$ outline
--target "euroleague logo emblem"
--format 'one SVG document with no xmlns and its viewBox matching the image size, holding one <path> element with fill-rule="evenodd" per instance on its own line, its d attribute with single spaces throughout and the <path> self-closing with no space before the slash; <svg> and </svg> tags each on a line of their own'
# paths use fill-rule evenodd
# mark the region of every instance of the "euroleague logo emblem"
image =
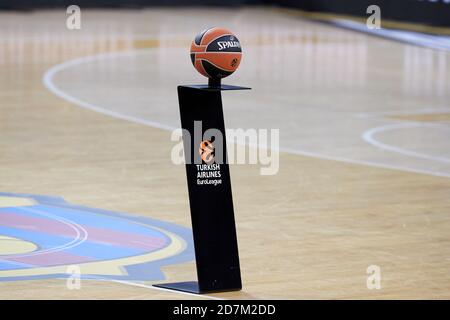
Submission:
<svg viewBox="0 0 450 320">
<path fill-rule="evenodd" d="M 205 163 L 209 163 L 213 161 L 214 160 L 215 152 L 215 148 L 212 142 L 214 141 L 212 140 L 204 140 L 200 143 L 199 150 L 199 154 L 201 158 Z"/>
</svg>

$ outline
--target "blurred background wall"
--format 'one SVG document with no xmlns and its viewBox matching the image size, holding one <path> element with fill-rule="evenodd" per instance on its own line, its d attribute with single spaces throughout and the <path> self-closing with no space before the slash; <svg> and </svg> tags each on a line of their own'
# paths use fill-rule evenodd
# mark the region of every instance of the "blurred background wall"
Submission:
<svg viewBox="0 0 450 320">
<path fill-rule="evenodd" d="M 368 17 L 366 11 L 368 6 L 373 5 L 378 5 L 381 9 L 382 19 L 443 27 L 450 27 L 450 0 L 0 0 L 0 9 L 19 10 L 29 10 L 43 8 L 51 8 L 66 7 L 70 5 L 75 4 L 81 7 L 114 7 L 137 8 L 155 6 L 186 6 L 190 5 L 215 6 L 267 5 L 294 8 L 310 12 L 331 13 L 350 16 L 361 17 Z"/>
</svg>

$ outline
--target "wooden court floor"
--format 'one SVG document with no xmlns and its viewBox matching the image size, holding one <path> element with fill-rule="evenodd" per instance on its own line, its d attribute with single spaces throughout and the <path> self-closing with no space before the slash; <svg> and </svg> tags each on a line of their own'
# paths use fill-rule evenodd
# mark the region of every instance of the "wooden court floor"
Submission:
<svg viewBox="0 0 450 320">
<path fill-rule="evenodd" d="M 170 158 L 173 143 L 168 129 L 147 125 L 152 121 L 173 127 L 179 123 L 175 86 L 180 83 L 204 81 L 189 64 L 188 48 L 194 35 L 205 26 L 221 24 L 242 35 L 244 58 L 240 70 L 226 81 L 253 87 L 252 92 L 224 98 L 226 123 L 231 127 L 279 128 L 282 140 L 278 175 L 262 176 L 258 165 L 231 165 L 231 171 L 244 290 L 240 292 L 193 296 L 151 289 L 152 281 L 132 282 L 84 280 L 80 290 L 68 290 L 64 279 L 2 281 L 0 272 L 0 299 L 187 299 L 217 298 L 252 299 L 381 299 L 450 298 L 450 53 L 407 45 L 335 28 L 273 10 L 244 8 L 238 10 L 194 9 L 103 10 L 83 11 L 83 27 L 79 32 L 65 29 L 65 13 L 57 11 L 39 11 L 31 13 L 0 12 L 0 192 L 59 196 L 71 203 L 166 221 L 190 228 L 184 166 L 173 165 Z M 164 266 L 166 281 L 192 280 L 195 271 L 193 262 Z M 404 124 L 409 131 L 402 133 L 382 131 L 383 143 L 368 139 L 371 128 Z M 382 288 L 369 290 L 366 285 L 368 266 L 380 266 Z M 49 69 L 82 58 L 54 74 L 51 83 L 73 100 L 55 94 L 44 80 Z M 126 54 L 105 61 L 88 57 L 121 52 Z M 80 104 L 80 100 L 102 108 L 99 113 Z"/>
</svg>

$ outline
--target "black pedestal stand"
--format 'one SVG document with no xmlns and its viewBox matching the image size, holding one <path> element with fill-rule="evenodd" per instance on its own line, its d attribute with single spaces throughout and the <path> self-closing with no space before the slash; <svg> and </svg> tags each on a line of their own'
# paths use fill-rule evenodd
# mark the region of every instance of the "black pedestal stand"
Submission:
<svg viewBox="0 0 450 320">
<path fill-rule="evenodd" d="M 209 78 L 208 81 L 208 86 L 211 88 L 220 88 L 221 86 L 221 79 L 219 78 Z"/>
<path fill-rule="evenodd" d="M 208 86 L 204 85 L 178 86 L 179 104 L 182 128 L 190 132 L 190 136 L 184 135 L 183 139 L 186 158 L 186 169 L 194 242 L 198 281 L 181 282 L 155 285 L 157 287 L 193 293 L 203 293 L 239 290 L 242 288 L 238 252 L 229 167 L 226 158 L 226 148 L 225 129 L 221 96 L 221 90 L 243 90 L 251 88 L 221 85 L 220 80 L 210 80 Z M 222 133 L 224 161 L 214 168 L 216 178 L 221 180 L 220 184 L 207 184 L 199 183 L 198 177 L 199 169 L 198 165 L 202 163 L 199 153 L 199 145 L 194 136 L 195 121 L 201 121 L 202 134 L 209 129 L 216 129 Z"/>
</svg>

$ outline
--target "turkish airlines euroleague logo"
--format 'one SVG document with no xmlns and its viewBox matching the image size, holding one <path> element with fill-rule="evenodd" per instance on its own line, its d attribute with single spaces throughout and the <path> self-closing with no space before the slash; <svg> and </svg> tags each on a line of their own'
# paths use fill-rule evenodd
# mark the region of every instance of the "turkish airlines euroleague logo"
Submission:
<svg viewBox="0 0 450 320">
<path fill-rule="evenodd" d="M 203 140 L 200 144 L 199 149 L 199 153 L 201 158 L 205 163 L 209 163 L 213 161 L 214 160 L 215 152 L 215 148 L 211 140 Z"/>
</svg>

